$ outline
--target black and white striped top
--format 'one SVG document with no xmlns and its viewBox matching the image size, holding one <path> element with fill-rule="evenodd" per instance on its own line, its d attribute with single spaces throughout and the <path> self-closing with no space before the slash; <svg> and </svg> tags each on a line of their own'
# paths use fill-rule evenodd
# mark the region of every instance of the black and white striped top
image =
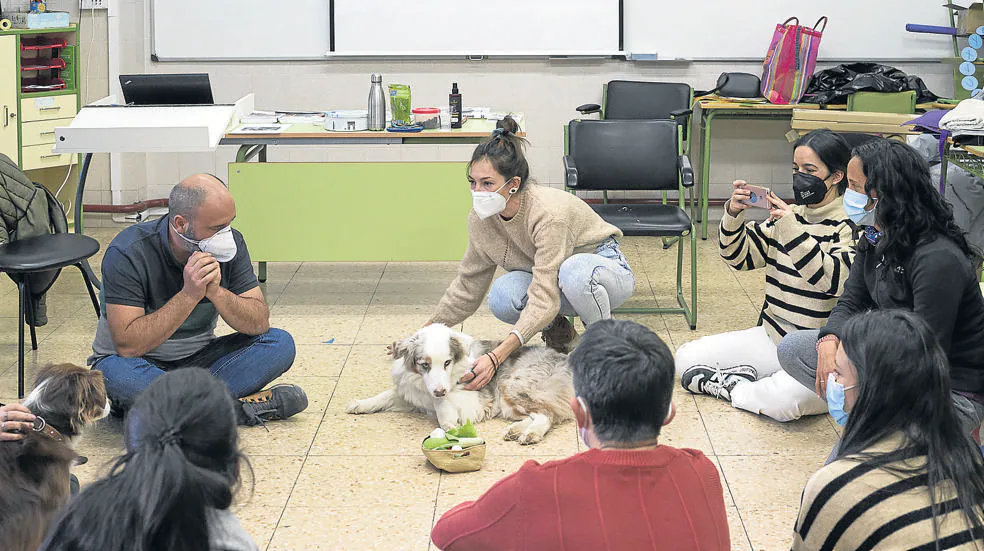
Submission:
<svg viewBox="0 0 984 551">
<path fill-rule="evenodd" d="M 842 201 L 838 199 L 820 208 L 793 206 L 793 214 L 774 222 L 744 222 L 744 216 L 732 217 L 726 212 L 721 221 L 719 235 L 720 252 L 723 259 L 737 270 L 753 270 L 766 267 L 766 295 L 759 322 L 776 342 L 789 332 L 805 329 L 818 329 L 824 326 L 843 289 L 855 254 L 854 231 L 844 211 Z"/>
<path fill-rule="evenodd" d="M 984 533 L 975 538 L 965 515 L 958 509 L 940 518 L 933 518 L 924 457 L 902 462 L 888 455 L 870 460 L 844 458 L 825 466 L 810 479 L 804 491 L 792 547 L 792 551 L 936 550 L 933 522 L 938 522 L 939 549 L 970 550 L 984 550 Z M 903 444 L 900 435 L 886 440 L 869 450 L 876 453 L 892 452 Z M 953 487 L 937 488 L 937 505 L 956 506 Z M 900 473 L 889 471 L 884 467 L 904 467 L 907 472 Z"/>
</svg>

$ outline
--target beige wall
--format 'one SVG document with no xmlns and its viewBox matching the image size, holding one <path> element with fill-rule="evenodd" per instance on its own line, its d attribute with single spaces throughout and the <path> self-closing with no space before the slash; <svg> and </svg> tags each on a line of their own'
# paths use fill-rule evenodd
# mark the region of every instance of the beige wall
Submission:
<svg viewBox="0 0 984 551">
<path fill-rule="evenodd" d="M 466 106 L 482 106 L 526 112 L 533 174 L 543 184 L 562 185 L 563 124 L 576 116 L 575 106 L 601 100 L 602 83 L 615 78 L 690 82 L 698 89 L 710 88 L 723 70 L 759 73 L 760 65 L 747 63 L 635 63 L 620 61 L 549 62 L 544 60 L 442 61 L 205 62 L 190 63 L 151 62 L 150 17 L 145 1 L 121 0 L 121 70 L 125 72 L 210 72 L 216 102 L 230 102 L 253 91 L 258 109 L 317 110 L 361 108 L 366 104 L 370 72 L 382 72 L 385 83 L 401 82 L 412 85 L 414 105 L 445 105 L 451 82 L 458 81 Z M 730 182 L 737 177 L 764 185 L 789 186 L 791 149 L 784 136 L 789 123 L 765 121 L 722 122 L 715 128 L 711 197 L 725 197 Z M 235 158 L 236 147 L 223 147 L 213 154 L 124 155 L 123 202 L 166 196 L 171 186 L 183 176 L 202 170 L 226 175 L 226 164 Z M 470 153 L 470 146 L 352 146 L 344 147 L 271 147 L 270 161 L 377 160 L 464 160 Z M 84 13 L 82 69 L 90 49 L 93 58 L 86 89 L 88 100 L 106 92 L 106 12 L 97 10 L 94 20 Z M 922 76 L 936 93 L 947 95 L 952 92 L 951 66 L 933 63 L 899 64 L 901 69 Z M 102 160 L 92 171 L 86 201 L 109 202 L 108 162 Z M 86 46 L 95 31 L 91 48 Z"/>
</svg>

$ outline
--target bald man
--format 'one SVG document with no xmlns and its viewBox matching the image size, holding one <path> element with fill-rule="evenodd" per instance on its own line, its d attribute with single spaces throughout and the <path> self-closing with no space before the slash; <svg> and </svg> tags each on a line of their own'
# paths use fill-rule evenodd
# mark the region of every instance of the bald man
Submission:
<svg viewBox="0 0 984 551">
<path fill-rule="evenodd" d="M 242 235 L 231 227 L 236 215 L 235 202 L 225 185 L 214 175 L 200 174 L 189 177 L 174 187 L 169 197 L 169 216 L 126 228 L 111 241 L 102 263 L 103 287 L 102 311 L 88 364 L 104 374 L 106 388 L 114 405 L 126 410 L 142 390 L 167 370 L 183 368 L 205 368 L 225 383 L 238 402 L 237 411 L 240 424 L 253 425 L 272 420 L 285 419 L 307 408 L 307 396 L 297 385 L 280 384 L 261 390 L 289 369 L 295 357 L 294 339 L 285 331 L 269 327 L 269 313 Z M 218 338 L 213 334 L 219 315 L 236 333 Z"/>
</svg>

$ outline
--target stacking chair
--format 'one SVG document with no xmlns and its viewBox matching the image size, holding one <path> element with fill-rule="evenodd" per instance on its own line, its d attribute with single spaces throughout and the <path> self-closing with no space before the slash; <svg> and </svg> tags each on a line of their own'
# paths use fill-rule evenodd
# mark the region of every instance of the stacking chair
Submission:
<svg viewBox="0 0 984 551">
<path fill-rule="evenodd" d="M 25 324 L 29 324 L 32 350 L 37 350 L 38 346 L 34 322 L 37 318 L 34 311 L 32 295 L 46 292 L 54 282 L 63 267 L 74 266 L 80 269 L 98 319 L 100 312 L 100 306 L 90 279 L 91 271 L 87 259 L 99 252 L 99 243 L 91 237 L 74 233 L 54 233 L 10 241 L 0 245 L 0 273 L 7 273 L 18 286 L 18 397 L 23 399 L 25 392 Z M 37 186 L 48 194 L 49 201 L 60 206 L 54 196 L 42 186 Z M 64 213 L 58 210 L 63 218 Z"/>
<path fill-rule="evenodd" d="M 648 82 L 613 80 L 604 85 L 602 104 L 587 104 L 576 107 L 582 115 L 598 113 L 602 120 L 673 120 L 678 124 L 680 139 L 678 143 L 678 155 L 684 155 L 688 149 L 684 144 L 688 141 L 690 118 L 694 101 L 693 89 L 689 84 L 666 82 Z M 691 199 L 691 218 L 696 214 L 696 200 Z M 672 244 L 672 240 L 663 239 L 663 244 L 666 249 Z M 608 198 L 607 193 L 603 193 L 603 200 L 607 203 Z M 663 193 L 665 204 L 667 194 Z"/>
<path fill-rule="evenodd" d="M 694 173 L 688 157 L 680 153 L 678 124 L 671 120 L 589 120 L 569 122 L 569 154 L 564 157 L 565 186 L 575 192 L 582 190 L 605 191 L 610 190 L 663 192 L 678 191 L 678 204 L 592 204 L 592 208 L 604 219 L 620 229 L 627 236 L 645 236 L 661 238 L 675 238 L 678 246 L 676 282 L 678 308 L 627 308 L 616 310 L 620 313 L 677 313 L 685 315 L 692 330 L 697 328 L 697 271 L 696 236 L 692 220 L 684 207 L 684 188 L 688 189 L 693 200 Z M 684 297 L 682 284 L 684 243 L 689 235 L 691 254 L 691 296 L 689 305 Z"/>
</svg>

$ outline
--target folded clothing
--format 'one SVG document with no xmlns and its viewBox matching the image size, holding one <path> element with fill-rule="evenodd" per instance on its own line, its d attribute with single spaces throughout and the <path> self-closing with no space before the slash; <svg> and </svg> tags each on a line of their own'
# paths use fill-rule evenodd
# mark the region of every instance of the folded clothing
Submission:
<svg viewBox="0 0 984 551">
<path fill-rule="evenodd" d="M 941 129 L 957 133 L 962 131 L 967 132 L 984 132 L 984 100 L 968 99 L 961 102 L 951 111 L 942 117 L 939 124 Z"/>
</svg>

